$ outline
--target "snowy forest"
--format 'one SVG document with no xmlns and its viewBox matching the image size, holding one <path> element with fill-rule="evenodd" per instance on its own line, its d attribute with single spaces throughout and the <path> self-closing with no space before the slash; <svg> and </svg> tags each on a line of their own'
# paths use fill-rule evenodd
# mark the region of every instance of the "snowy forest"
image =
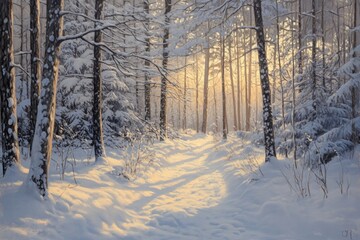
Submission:
<svg viewBox="0 0 360 240">
<path fill-rule="evenodd" d="M 0 176 L 0 239 L 278 239 L 360 239 L 360 188 L 360 0 L 78 0 L 2 0 L 0 7 L 0 131 L 2 172 Z"/>
</svg>

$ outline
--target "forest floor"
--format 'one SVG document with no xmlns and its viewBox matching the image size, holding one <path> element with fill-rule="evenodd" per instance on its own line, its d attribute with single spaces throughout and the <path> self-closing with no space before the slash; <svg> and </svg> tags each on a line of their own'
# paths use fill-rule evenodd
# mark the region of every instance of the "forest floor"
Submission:
<svg viewBox="0 0 360 240">
<path fill-rule="evenodd" d="M 301 239 L 360 239 L 360 170 L 359 155 L 336 160 L 327 166 L 327 179 L 328 195 L 325 199 L 320 183 L 313 177 L 308 178 L 306 168 L 302 184 L 311 191 L 303 190 L 304 196 L 297 190 L 293 177 L 294 173 L 290 160 L 275 160 L 268 164 L 263 164 L 263 150 L 249 141 L 232 134 L 226 142 L 217 137 L 197 134 L 182 134 L 179 139 L 170 140 L 150 146 L 147 157 L 151 157 L 152 167 L 132 181 L 128 181 L 119 175 L 124 162 L 121 150 L 107 149 L 107 164 L 92 164 L 79 154 L 74 171 L 68 170 L 64 180 L 59 180 L 58 169 L 54 163 L 51 169 L 49 200 L 40 200 L 21 184 L 26 176 L 26 171 L 15 178 L 0 180 L 0 240 L 17 239 L 142 239 L 150 240 L 205 239 L 233 240 L 244 239 L 260 240 Z M 341 178 L 343 185 L 343 194 L 340 187 Z M 290 183 L 295 188 L 290 192 Z"/>
</svg>

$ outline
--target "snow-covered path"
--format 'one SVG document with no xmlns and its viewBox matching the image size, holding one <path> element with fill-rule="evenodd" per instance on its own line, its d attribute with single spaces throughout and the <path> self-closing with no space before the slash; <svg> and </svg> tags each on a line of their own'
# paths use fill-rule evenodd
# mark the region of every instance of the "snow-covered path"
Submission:
<svg viewBox="0 0 360 240">
<path fill-rule="evenodd" d="M 157 146 L 157 151 L 162 153 L 166 157 L 167 163 L 164 167 L 159 175 L 151 177 L 146 185 L 154 194 L 136 202 L 129 207 L 140 210 L 139 214 L 147 218 L 146 225 L 150 228 L 134 239 L 142 239 L 141 235 L 145 234 L 148 239 L 169 239 L 169 235 L 173 239 L 238 239 L 240 235 L 241 231 L 238 224 L 228 224 L 228 217 L 224 211 L 225 201 L 229 195 L 227 183 L 224 174 L 223 161 L 227 155 L 220 157 L 217 153 L 217 147 L 218 143 L 211 136 L 205 137 L 192 137 L 184 137 L 183 140 L 178 140 L 175 144 L 176 149 L 172 148 L 171 143 L 165 143 Z"/>
<path fill-rule="evenodd" d="M 51 199 L 44 202 L 40 201 L 20 187 L 22 181 L 0 184 L 0 239 L 133 239 L 168 239 L 230 239 L 237 239 L 241 231 L 238 225 L 234 224 L 226 225 L 222 206 L 229 194 L 228 187 L 223 171 L 226 154 L 216 154 L 219 142 L 211 136 L 197 135 L 193 136 L 185 135 L 180 139 L 152 145 L 152 152 L 156 153 L 154 161 L 161 161 L 161 167 L 157 170 L 151 172 L 133 182 L 127 182 L 114 174 L 114 170 L 123 164 L 116 152 L 108 152 L 108 165 L 90 165 L 79 166 L 76 175 L 77 184 L 74 184 L 72 173 L 67 174 L 66 181 L 59 181 L 58 174 L 52 174 L 50 183 Z"/>
<path fill-rule="evenodd" d="M 309 183 L 311 188 L 311 198 L 299 199 L 295 193 L 289 191 L 289 187 L 283 175 L 286 171 L 286 161 L 275 161 L 265 165 L 253 166 L 256 161 L 263 162 L 263 150 L 243 139 L 231 134 L 227 142 L 212 136 L 183 134 L 180 139 L 153 144 L 150 148 L 154 155 L 154 162 L 162 163 L 159 169 L 151 169 L 133 182 L 129 182 L 118 176 L 117 171 L 123 164 L 118 150 L 108 151 L 107 165 L 101 164 L 78 163 L 76 167 L 76 185 L 71 170 L 66 174 L 65 181 L 60 181 L 54 164 L 50 181 L 51 198 L 45 201 L 40 200 L 21 186 L 22 179 L 12 182 L 0 181 L 0 239 L 71 240 L 90 240 L 94 239 L 109 240 L 117 239 L 132 240 L 237 240 L 241 239 L 264 240 L 286 240 L 360 239 L 360 208 L 357 207 L 360 200 L 360 190 L 356 187 L 350 187 L 350 193 L 345 196 L 339 193 L 337 182 L 339 178 L 339 163 L 344 167 L 346 180 L 355 186 L 360 186 L 359 166 L 355 161 L 343 160 L 328 166 L 328 174 L 329 198 L 325 200 L 314 179 Z M 261 167 L 263 175 L 256 168 Z"/>
</svg>

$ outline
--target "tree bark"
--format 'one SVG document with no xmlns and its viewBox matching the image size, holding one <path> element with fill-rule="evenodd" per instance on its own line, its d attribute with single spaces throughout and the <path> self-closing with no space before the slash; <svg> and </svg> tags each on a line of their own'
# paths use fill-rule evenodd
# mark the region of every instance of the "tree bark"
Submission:
<svg viewBox="0 0 360 240">
<path fill-rule="evenodd" d="M 221 43 L 220 41 L 221 47 L 221 74 L 222 92 L 222 125 L 223 139 L 227 139 L 227 120 L 226 101 L 225 80 L 225 39 L 222 35 L 221 38 Z"/>
<path fill-rule="evenodd" d="M 198 56 L 196 53 L 195 60 L 195 65 L 196 67 L 195 71 L 196 91 L 196 128 L 197 134 L 200 131 L 199 126 L 199 73 L 198 66 L 199 68 L 198 60 Z"/>
<path fill-rule="evenodd" d="M 316 78 L 316 64 L 317 66 L 316 57 L 316 37 L 316 1 L 314 0 L 312 0 L 312 48 L 311 52 L 312 68 L 311 72 L 312 84 L 312 95 L 313 107 L 316 113 L 317 106 L 316 99 L 316 97 L 317 79 Z"/>
<path fill-rule="evenodd" d="M 238 128 L 237 124 L 236 103 L 235 89 L 234 82 L 233 69 L 232 62 L 233 64 L 232 57 L 232 53 L 231 55 L 232 47 L 231 40 L 229 37 L 229 42 L 228 46 L 229 48 L 229 62 L 231 85 L 232 94 L 233 108 L 234 126 L 234 128 L 235 132 Z"/>
<path fill-rule="evenodd" d="M 103 137 L 102 110 L 102 81 L 101 74 L 102 70 L 101 63 L 102 55 L 100 46 L 96 45 L 96 43 L 102 43 L 102 31 L 95 31 L 94 38 L 95 43 L 94 50 L 93 75 L 93 136 L 93 142 L 95 157 L 95 161 L 100 161 L 101 157 L 105 155 L 105 150 Z M 95 5 L 96 6 L 95 11 L 95 20 L 102 20 L 102 15 L 104 0 L 96 0 Z M 95 23 L 95 27 L 98 25 Z"/>
<path fill-rule="evenodd" d="M 145 94 L 144 92 L 145 100 L 145 120 L 149 121 L 150 119 L 151 121 L 151 88 L 149 72 L 148 73 L 150 66 L 150 62 L 149 60 L 145 60 L 145 65 L 146 69 L 145 74 Z M 148 0 L 144 0 L 144 9 L 146 16 L 146 20 L 145 25 L 148 30 L 149 28 L 149 19 L 148 19 L 150 11 L 149 7 L 149 3 Z M 147 35 L 145 39 L 145 50 L 147 54 L 146 58 L 149 58 L 150 50 L 150 38 L 148 34 L 149 33 L 146 33 Z"/>
<path fill-rule="evenodd" d="M 187 127 L 187 65 L 187 59 L 185 55 L 185 61 L 184 78 L 184 95 L 183 99 L 184 103 L 183 108 L 183 129 L 185 130 Z"/>
<path fill-rule="evenodd" d="M 265 162 L 270 161 L 271 157 L 276 157 L 275 145 L 273 124 L 271 102 L 271 97 L 269 81 L 267 59 L 266 55 L 265 40 L 263 24 L 261 0 L 254 0 L 254 12 L 255 20 L 258 51 L 259 66 L 261 85 L 262 90 L 263 106 L 263 124 L 264 134 L 265 156 Z"/>
<path fill-rule="evenodd" d="M 298 70 L 299 75 L 302 75 L 303 72 L 302 67 L 302 15 L 301 17 L 302 12 L 302 8 L 301 1 L 303 0 L 298 0 L 298 35 Z"/>
<path fill-rule="evenodd" d="M 239 45 L 240 35 L 239 37 L 240 31 L 237 31 L 236 36 L 236 58 L 237 76 L 237 114 L 238 125 L 237 123 L 238 129 L 236 130 L 242 130 L 241 119 L 241 96 L 242 98 L 241 89 L 241 80 L 240 61 L 240 54 Z"/>
<path fill-rule="evenodd" d="M 0 80 L 1 112 L 2 147 L 2 168 L 4 177 L 9 168 L 17 166 L 20 162 L 18 138 L 18 134 L 17 113 L 16 109 L 17 105 L 16 90 L 16 84 L 14 64 L 13 37 L 13 4 L 12 0 L 5 0 L 1 2 L 0 11 L 1 15 L 0 20 L 0 58 L 1 76 Z"/>
<path fill-rule="evenodd" d="M 167 69 L 169 53 L 168 50 L 169 28 L 170 21 L 169 14 L 171 10 L 171 0 L 165 0 L 165 23 L 163 41 L 163 54 L 162 65 L 165 72 L 161 78 L 161 86 L 160 107 L 160 141 L 164 141 L 167 134 L 167 129 L 166 131 L 167 125 L 167 113 L 166 115 L 167 107 L 167 72 L 166 74 Z"/>
<path fill-rule="evenodd" d="M 358 97 L 359 88 L 355 86 L 351 88 L 351 96 L 352 104 L 351 102 L 352 114 L 352 125 L 351 123 L 352 131 L 351 141 L 355 144 L 358 142 L 359 138 L 357 133 L 356 132 L 355 123 L 354 119 L 359 116 L 358 115 L 359 95 Z M 354 28 L 360 26 L 360 15 L 359 10 L 360 4 L 358 0 L 355 0 L 354 3 L 353 22 L 353 26 Z M 354 49 L 360 45 L 360 35 L 359 31 L 354 31 L 353 36 L 352 48 Z M 355 58 L 360 56 L 360 55 L 359 51 L 354 51 L 353 56 Z M 354 73 L 358 73 L 360 70 L 358 66 L 355 66 Z"/>
<path fill-rule="evenodd" d="M 33 182 L 38 190 L 41 196 L 45 197 L 48 192 L 48 168 L 49 168 L 52 151 L 52 144 L 54 128 L 56 103 L 56 93 L 58 74 L 58 68 L 59 62 L 58 55 L 60 50 L 58 40 L 62 33 L 62 18 L 60 14 L 63 6 L 63 0 L 47 0 L 47 13 L 46 30 L 45 53 L 43 69 L 42 73 L 41 90 L 40 98 L 38 108 L 35 131 L 32 145 L 31 164 L 29 171 L 29 176 L 30 182 Z"/>
<path fill-rule="evenodd" d="M 39 104 L 40 84 L 41 71 L 40 52 L 40 0 L 30 0 L 30 41 L 31 55 L 30 60 L 31 70 L 30 99 L 30 127 L 31 141 L 33 137 L 35 129 L 37 112 L 38 102 Z M 31 154 L 32 144 L 30 144 L 30 152 Z"/>
<path fill-rule="evenodd" d="M 278 0 L 276 0 L 276 9 L 277 13 L 276 18 L 276 22 L 277 42 L 276 40 L 277 48 L 277 56 L 279 71 L 280 86 L 281 92 L 281 104 L 282 122 L 283 130 L 285 130 L 285 108 L 284 89 L 284 81 L 282 70 L 283 72 L 282 66 L 280 50 L 280 26 L 279 15 Z M 287 156 L 287 151 L 286 153 L 286 158 Z"/>
<path fill-rule="evenodd" d="M 204 78 L 204 87 L 203 106 L 203 112 L 202 131 L 204 133 L 208 132 L 207 131 L 208 103 L 208 90 L 209 78 L 209 74 L 210 54 L 210 40 L 208 35 L 206 38 L 205 55 L 205 59 Z M 209 23 L 208 21 L 208 29 L 210 28 Z"/>
<path fill-rule="evenodd" d="M 246 90 L 248 94 L 247 96 L 246 103 L 246 131 L 250 131 L 251 127 L 251 122 L 250 124 L 251 118 L 251 98 L 252 76 L 252 51 L 250 51 L 249 59 L 247 84 L 247 88 Z M 252 48 L 253 43 L 252 30 L 249 30 L 249 40 L 250 48 Z M 250 26 L 252 23 L 252 16 L 250 12 Z"/>
</svg>

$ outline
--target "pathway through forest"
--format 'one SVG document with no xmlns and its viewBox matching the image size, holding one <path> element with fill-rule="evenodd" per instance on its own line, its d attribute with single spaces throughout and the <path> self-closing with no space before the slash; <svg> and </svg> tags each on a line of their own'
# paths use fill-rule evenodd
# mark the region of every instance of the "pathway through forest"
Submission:
<svg viewBox="0 0 360 240">
<path fill-rule="evenodd" d="M 235 215 L 234 208 L 230 206 L 228 201 L 226 201 L 230 193 L 224 172 L 224 161 L 228 155 L 221 151 L 221 142 L 217 141 L 211 136 L 206 137 L 197 135 L 193 136 L 184 137 L 180 140 L 159 144 L 155 147 L 155 151 L 162 154 L 166 157 L 166 163 L 161 170 L 161 172 L 149 178 L 146 188 L 153 193 L 148 197 L 141 198 L 129 206 L 135 210 L 139 210 L 139 215 L 143 216 L 147 219 L 145 224 L 149 228 L 140 235 L 146 235 L 148 239 L 169 239 L 169 235 L 173 239 L 238 239 L 241 234 L 241 227 L 238 222 L 229 222 L 229 212 L 225 209 L 231 209 L 231 215 Z"/>
<path fill-rule="evenodd" d="M 108 149 L 107 164 L 94 164 L 78 155 L 75 170 L 75 179 L 71 170 L 65 174 L 65 180 L 60 180 L 57 165 L 52 164 L 50 180 L 50 197 L 46 200 L 42 200 L 21 186 L 27 172 L 10 182 L 0 181 L 0 239 L 70 240 L 90 240 L 94 239 L 109 240 L 121 239 L 130 240 L 228 240 L 251 239 L 255 240 L 304 239 L 318 240 L 327 239 L 349 239 L 350 233 L 353 239 L 358 239 L 360 226 L 358 205 L 360 193 L 356 188 L 351 188 L 351 193 L 345 197 L 339 193 L 337 184 L 339 164 L 344 167 L 346 179 L 357 187 L 360 183 L 357 163 L 345 159 L 328 167 L 328 175 L 331 197 L 325 200 L 315 181 L 309 182 L 311 189 L 311 198 L 298 199 L 297 194 L 289 191 L 289 187 L 283 174 L 288 175 L 290 180 L 293 173 L 288 162 L 274 160 L 267 164 L 257 165 L 256 161 L 263 163 L 263 148 L 256 146 L 245 138 L 240 138 L 231 133 L 227 142 L 213 136 L 199 134 L 191 135 L 182 134 L 180 138 L 156 143 L 150 146 L 150 152 L 154 153 L 153 162 L 162 165 L 157 168 L 151 168 L 132 182 L 118 175 L 124 163 L 123 149 Z M 78 153 L 84 150 L 77 149 Z"/>
</svg>

